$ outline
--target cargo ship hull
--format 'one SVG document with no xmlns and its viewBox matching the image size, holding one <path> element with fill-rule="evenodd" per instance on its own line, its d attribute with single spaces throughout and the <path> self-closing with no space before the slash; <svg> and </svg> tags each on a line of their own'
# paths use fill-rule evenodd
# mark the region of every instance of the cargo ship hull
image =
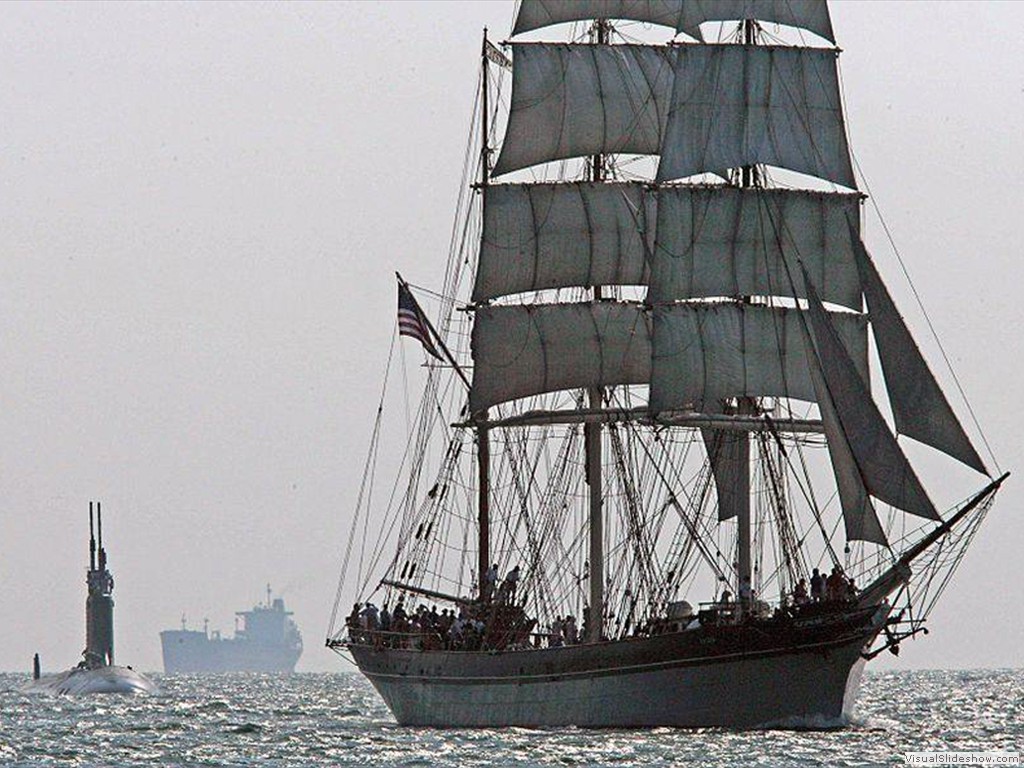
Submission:
<svg viewBox="0 0 1024 768">
<path fill-rule="evenodd" d="M 245 640 L 211 638 L 205 632 L 185 630 L 168 630 L 161 633 L 161 637 L 164 671 L 169 674 L 244 672 L 292 673 L 301 654 L 301 648 L 262 644 Z"/>
</svg>

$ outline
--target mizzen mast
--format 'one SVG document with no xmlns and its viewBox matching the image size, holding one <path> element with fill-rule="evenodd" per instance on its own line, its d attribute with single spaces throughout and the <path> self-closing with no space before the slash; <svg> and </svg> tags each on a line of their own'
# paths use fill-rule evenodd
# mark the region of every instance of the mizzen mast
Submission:
<svg viewBox="0 0 1024 768">
<path fill-rule="evenodd" d="M 604 527 L 602 457 L 602 428 L 599 422 L 585 423 L 584 432 L 589 509 L 588 521 L 589 527 L 589 612 L 586 624 L 587 640 L 591 642 L 600 642 L 603 630 L 604 598 Z M 596 19 L 591 29 L 591 40 L 598 45 L 608 44 L 611 26 L 607 19 Z M 597 183 L 604 182 L 606 158 L 602 153 L 592 155 L 590 173 L 591 181 Z M 587 390 L 588 406 L 592 409 L 603 408 L 601 387 L 592 387 Z M 596 284 L 591 287 L 595 304 L 602 300 L 602 287 Z"/>
</svg>

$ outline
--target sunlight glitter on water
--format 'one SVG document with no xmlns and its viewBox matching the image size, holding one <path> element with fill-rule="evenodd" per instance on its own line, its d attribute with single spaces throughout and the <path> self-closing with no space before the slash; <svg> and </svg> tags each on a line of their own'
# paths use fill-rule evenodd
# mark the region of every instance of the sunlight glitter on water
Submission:
<svg viewBox="0 0 1024 768">
<path fill-rule="evenodd" d="M 865 678 L 856 717 L 848 728 L 830 731 L 783 730 L 736 732 L 718 729 L 676 730 L 672 729 L 591 731 L 574 728 L 449 730 L 399 727 L 367 681 L 355 674 L 272 676 L 246 675 L 160 678 L 161 692 L 157 696 L 70 698 L 23 694 L 24 675 L 0 675 L 0 764 L 7 766 L 299 766 L 322 765 L 369 766 L 637 766 L 660 765 L 735 766 L 857 766 L 902 765 L 904 751 L 939 750 L 1019 750 L 1024 730 L 1024 673 L 1017 671 L 878 673 Z"/>
</svg>

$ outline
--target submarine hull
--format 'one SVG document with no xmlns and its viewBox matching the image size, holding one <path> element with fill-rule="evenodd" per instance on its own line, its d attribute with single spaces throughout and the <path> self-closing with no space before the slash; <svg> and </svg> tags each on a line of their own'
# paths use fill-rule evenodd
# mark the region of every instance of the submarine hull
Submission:
<svg viewBox="0 0 1024 768">
<path fill-rule="evenodd" d="M 62 695 L 125 694 L 146 693 L 155 693 L 159 687 L 147 677 L 127 667 L 111 665 L 92 669 L 76 668 L 60 673 L 43 676 L 36 680 L 31 681 L 25 690 L 29 692 L 48 693 Z"/>
</svg>

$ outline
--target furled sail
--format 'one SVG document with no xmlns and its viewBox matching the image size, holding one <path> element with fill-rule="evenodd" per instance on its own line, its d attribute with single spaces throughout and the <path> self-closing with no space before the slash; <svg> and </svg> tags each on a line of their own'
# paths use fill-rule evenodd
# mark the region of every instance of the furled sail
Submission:
<svg viewBox="0 0 1024 768">
<path fill-rule="evenodd" d="M 722 521 L 731 519 L 750 506 L 750 441 L 746 433 L 709 429 L 702 429 L 701 434 L 709 459 L 715 484 L 718 501 L 718 519 Z"/>
<path fill-rule="evenodd" d="M 656 154 L 659 150 L 672 89 L 672 52 L 669 48 L 640 45 L 594 45 L 524 43 L 514 44 L 513 92 L 506 136 L 493 173 L 497 175 L 559 159 L 602 153 Z"/>
<path fill-rule="evenodd" d="M 513 36 L 551 25 L 594 19 L 621 19 L 667 26 L 679 30 L 684 6 L 694 0 L 522 0 L 513 30 Z"/>
<path fill-rule="evenodd" d="M 828 180 L 852 189 L 856 187 L 845 133 L 837 77 L 836 52 L 829 49 L 686 44 L 675 47 L 674 85 L 657 178 L 660 182 L 708 172 L 722 174 L 728 169 L 759 164 L 776 166 Z"/>
<path fill-rule="evenodd" d="M 621 19 L 668 26 L 701 40 L 700 24 L 709 21 L 723 21 L 752 19 L 803 28 L 834 43 L 834 35 L 825 0 L 522 0 L 513 31 L 515 35 L 552 25 L 594 19 Z"/>
<path fill-rule="evenodd" d="M 472 338 L 474 368 L 469 410 L 474 413 L 498 403 L 541 393 L 568 389 L 646 383 L 650 377 L 651 346 L 649 320 L 640 305 L 614 302 L 591 302 L 571 304 L 488 306 L 477 308 Z"/>
<path fill-rule="evenodd" d="M 495 184 L 485 188 L 483 235 L 472 301 L 479 302 L 505 295 L 543 289 L 600 285 L 646 285 L 648 281 L 647 255 L 653 247 L 655 196 L 638 183 L 603 183 L 580 182 L 564 184 Z"/>
<path fill-rule="evenodd" d="M 833 407 L 822 409 L 822 417 L 833 422 L 832 428 L 841 430 L 864 487 L 873 496 L 904 511 L 929 519 L 941 519 L 869 393 L 863 373 L 858 370 L 842 342 L 836 325 L 821 303 L 807 274 L 803 276 L 808 283 L 809 318 L 823 378 Z M 843 475 L 852 472 L 851 467 L 837 467 L 837 480 L 843 482 Z"/>
<path fill-rule="evenodd" d="M 782 254 L 800 257 L 825 300 L 857 310 L 862 306 L 860 279 L 855 261 L 849 221 L 859 222 L 859 193 L 824 193 L 782 189 L 746 189 L 722 185 L 702 187 L 664 187 L 658 190 L 657 231 L 648 301 L 654 303 L 687 298 L 749 296 L 807 296 L 795 262 L 787 267 Z"/>
<path fill-rule="evenodd" d="M 875 339 L 898 432 L 938 449 L 980 472 L 987 474 L 985 466 L 946 399 L 906 326 L 859 237 L 854 239 L 855 252 L 872 321 Z"/>
<path fill-rule="evenodd" d="M 834 43 L 835 39 L 826 0 L 681 0 L 681 15 L 677 30 L 703 41 L 699 25 L 709 21 L 735 21 L 751 19 L 802 28 Z"/>
<path fill-rule="evenodd" d="M 722 398 L 773 396 L 815 401 L 815 393 L 808 368 L 805 339 L 801 330 L 800 310 L 730 303 L 726 304 L 684 304 L 655 306 L 650 400 L 653 411 L 675 408 L 713 409 Z M 867 324 L 865 315 L 851 313 L 831 313 L 843 346 L 859 376 L 867 378 Z"/>
</svg>

